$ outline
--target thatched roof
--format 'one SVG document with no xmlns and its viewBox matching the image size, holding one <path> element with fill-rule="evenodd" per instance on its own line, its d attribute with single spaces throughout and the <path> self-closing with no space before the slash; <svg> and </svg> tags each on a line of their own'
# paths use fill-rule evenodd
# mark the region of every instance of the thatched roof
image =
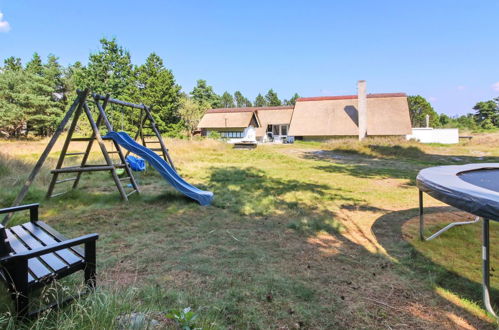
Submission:
<svg viewBox="0 0 499 330">
<path fill-rule="evenodd" d="M 252 111 L 246 111 L 244 112 L 227 112 L 213 113 L 207 112 L 203 117 L 198 125 L 198 128 L 245 128 L 249 126 L 254 114 Z"/>
<path fill-rule="evenodd" d="M 261 136 L 265 134 L 265 130 L 268 124 L 268 120 L 275 118 L 280 121 L 284 120 L 281 124 L 285 124 L 289 123 L 293 109 L 293 106 L 281 106 L 277 107 L 255 107 L 233 108 L 208 109 L 198 125 L 198 128 L 244 128 L 249 126 L 254 115 L 257 126 L 257 136 Z M 265 125 L 261 121 L 261 116 L 266 120 Z M 263 133 L 259 134 L 258 133 L 263 129 Z"/>
<path fill-rule="evenodd" d="M 266 134 L 267 126 L 272 124 L 273 125 L 277 125 L 281 124 L 285 125 L 290 123 L 293 111 L 293 106 L 289 107 L 283 107 L 279 109 L 273 109 L 257 110 L 257 115 L 260 121 L 261 125 L 260 127 L 256 129 L 256 136 L 263 136 Z"/>
<path fill-rule="evenodd" d="M 357 109 L 358 105 L 357 95 L 344 96 L 301 98 L 297 100 L 292 117 L 289 131 L 289 135 L 294 136 L 329 136 L 358 135 L 358 113 Z M 403 135 L 411 133 L 411 127 L 406 94 L 400 93 L 392 93 L 388 94 L 371 94 L 367 95 L 367 135 Z"/>
<path fill-rule="evenodd" d="M 205 112 L 207 113 L 223 113 L 244 112 L 253 112 L 259 110 L 278 110 L 293 109 L 293 106 L 270 106 L 266 107 L 251 107 L 231 108 L 220 108 L 210 109 Z"/>
</svg>

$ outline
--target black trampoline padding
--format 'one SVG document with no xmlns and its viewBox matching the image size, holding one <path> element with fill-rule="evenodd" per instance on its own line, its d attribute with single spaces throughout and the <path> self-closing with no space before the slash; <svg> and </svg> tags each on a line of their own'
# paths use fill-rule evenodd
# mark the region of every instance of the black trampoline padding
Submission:
<svg viewBox="0 0 499 330">
<path fill-rule="evenodd" d="M 433 197 L 445 203 L 470 213 L 493 220 L 499 221 L 499 163 L 481 163 L 479 164 L 471 164 L 451 166 L 443 166 L 427 168 L 420 171 L 417 177 L 417 185 L 419 189 Z"/>
</svg>

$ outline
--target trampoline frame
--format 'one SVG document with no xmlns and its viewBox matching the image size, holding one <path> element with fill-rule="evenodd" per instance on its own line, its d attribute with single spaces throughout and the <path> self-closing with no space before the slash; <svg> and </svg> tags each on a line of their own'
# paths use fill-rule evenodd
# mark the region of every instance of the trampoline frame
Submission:
<svg viewBox="0 0 499 330">
<path fill-rule="evenodd" d="M 423 195 L 423 191 L 419 188 L 419 236 L 421 241 L 429 241 L 439 236 L 443 233 L 452 228 L 461 225 L 474 224 L 480 221 L 480 217 L 482 220 L 482 278 L 483 300 L 486 310 L 495 317 L 498 317 L 494 310 L 490 301 L 490 257 L 489 253 L 490 247 L 490 239 L 489 220 L 488 218 L 476 216 L 474 220 L 470 221 L 456 222 L 451 223 L 427 238 L 424 235 L 424 214 Z"/>
</svg>

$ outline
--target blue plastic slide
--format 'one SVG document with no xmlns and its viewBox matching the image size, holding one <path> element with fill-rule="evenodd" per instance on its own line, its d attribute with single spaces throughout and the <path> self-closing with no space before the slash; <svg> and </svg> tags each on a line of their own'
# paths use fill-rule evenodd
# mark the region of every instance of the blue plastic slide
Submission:
<svg viewBox="0 0 499 330">
<path fill-rule="evenodd" d="M 126 132 L 109 132 L 106 136 L 107 138 L 111 138 L 121 146 L 148 161 L 150 165 L 156 169 L 163 177 L 166 180 L 176 189 L 185 195 L 195 200 L 202 205 L 209 205 L 213 199 L 213 193 L 209 191 L 203 191 L 191 185 L 181 178 L 164 159 L 151 150 L 134 141 Z"/>
</svg>

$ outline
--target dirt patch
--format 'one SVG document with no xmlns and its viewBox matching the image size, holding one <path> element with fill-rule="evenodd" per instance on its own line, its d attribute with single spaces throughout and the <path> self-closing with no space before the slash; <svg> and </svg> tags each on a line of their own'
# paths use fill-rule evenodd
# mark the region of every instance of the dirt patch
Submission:
<svg viewBox="0 0 499 330">
<path fill-rule="evenodd" d="M 99 274 L 100 278 L 99 279 L 103 286 L 113 288 L 123 288 L 140 285 L 144 277 L 147 276 L 147 271 L 141 270 L 135 265 L 128 261 L 117 262 L 119 263 L 112 267 L 107 269 Z"/>
</svg>

